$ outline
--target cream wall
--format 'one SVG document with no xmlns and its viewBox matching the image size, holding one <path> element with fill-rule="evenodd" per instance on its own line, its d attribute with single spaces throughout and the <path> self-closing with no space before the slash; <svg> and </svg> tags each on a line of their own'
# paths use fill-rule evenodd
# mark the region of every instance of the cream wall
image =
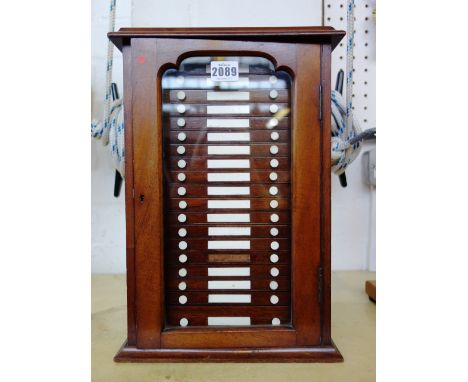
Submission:
<svg viewBox="0 0 468 382">
<path fill-rule="evenodd" d="M 103 147 L 99 141 L 91 140 L 92 164 L 91 172 L 92 228 L 92 272 L 97 273 L 120 273 L 125 272 L 125 221 L 124 200 L 123 196 L 117 199 L 113 197 L 114 172 L 111 159 L 109 147 Z M 102 119 L 105 81 L 105 75 L 107 48 L 108 12 L 109 0 L 92 0 L 92 80 L 91 86 L 92 96 L 92 118 Z M 131 25 L 131 1 L 117 0 L 116 26 L 119 27 Z M 122 57 L 117 50 L 114 55 L 114 82 L 117 82 L 121 95 L 123 91 L 122 78 Z"/>
<path fill-rule="evenodd" d="M 228 1 L 224 0 L 192 0 L 164 1 L 138 0 L 128 1 L 117 0 L 117 27 L 124 26 L 190 27 L 205 26 L 270 26 L 321 25 L 321 0 L 289 0 L 286 7 L 284 0 L 255 1 L 249 0 Z M 348 171 L 348 187 L 343 189 L 334 175 L 332 179 L 332 265 L 334 270 L 375 269 L 375 191 L 371 191 L 363 184 L 361 175 L 362 167 L 360 157 Z M 111 162 L 109 148 L 92 141 L 92 272 L 97 273 L 125 273 L 125 231 L 124 200 L 122 196 L 116 200 L 113 196 L 114 171 Z M 94 0 L 92 5 L 92 117 L 101 118 L 105 68 L 107 18 L 108 0 Z M 114 79 L 122 93 L 122 62 L 120 52 L 114 54 Z"/>
</svg>

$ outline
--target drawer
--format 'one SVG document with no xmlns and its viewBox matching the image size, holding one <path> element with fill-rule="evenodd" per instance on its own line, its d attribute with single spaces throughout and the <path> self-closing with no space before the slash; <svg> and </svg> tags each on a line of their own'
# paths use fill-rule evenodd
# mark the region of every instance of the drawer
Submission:
<svg viewBox="0 0 468 382">
<path fill-rule="evenodd" d="M 202 291 L 210 291 L 223 290 L 227 291 L 238 290 L 250 290 L 248 289 L 241 289 L 249 286 L 251 291 L 267 291 L 273 292 L 270 286 L 271 280 L 269 279 L 260 279 L 248 280 L 249 284 L 243 283 L 236 283 L 237 280 L 231 280 L 226 283 L 213 283 L 213 279 L 192 279 L 183 281 L 186 284 L 180 284 L 182 281 L 176 280 L 172 280 L 168 284 L 168 290 L 180 293 L 187 290 Z M 275 291 L 290 291 L 290 280 L 286 277 L 282 277 L 280 278 L 276 278 Z"/>
<path fill-rule="evenodd" d="M 185 116 L 175 117 L 166 115 L 165 120 L 164 129 L 176 130 L 180 131 L 187 130 L 200 130 L 219 131 L 232 132 L 241 131 L 279 129 L 289 129 L 290 125 L 290 120 L 288 116 L 282 116 L 280 119 L 273 116 L 266 117 L 256 116 L 255 118 L 239 117 L 225 118 L 227 117 L 195 117 Z"/>
<path fill-rule="evenodd" d="M 233 103 L 240 102 L 266 103 L 270 102 L 285 103 L 289 102 L 288 89 L 280 89 L 276 90 L 262 89 L 263 90 L 233 91 L 223 91 L 201 90 L 170 90 L 164 91 L 163 96 L 164 102 L 171 103 L 178 103 L 201 104 L 227 102 Z"/>
<path fill-rule="evenodd" d="M 218 198 L 229 199 L 235 198 L 239 202 L 232 205 L 244 206 L 242 208 L 250 209 L 250 200 L 237 199 L 240 197 L 243 198 L 288 197 L 290 193 L 290 188 L 289 184 L 282 184 L 267 186 L 262 184 L 240 185 L 219 185 L 197 184 L 190 183 L 184 184 L 178 184 L 170 183 L 167 187 L 168 196 L 171 198 L 205 198 L 214 199 Z M 218 208 L 225 208 L 221 202 L 217 202 Z M 272 208 L 267 207 L 268 211 Z"/>
<path fill-rule="evenodd" d="M 246 144 L 247 145 L 237 144 L 234 145 L 230 144 L 186 144 L 181 143 L 177 144 L 170 144 L 169 149 L 170 155 L 174 157 L 187 158 L 194 156 L 205 156 L 213 159 L 220 158 L 231 158 L 250 156 L 250 157 L 289 156 L 290 152 L 289 145 L 284 143 L 280 143 Z"/>
<path fill-rule="evenodd" d="M 211 252 L 190 251 L 188 255 L 186 250 L 183 256 L 179 250 L 167 257 L 167 265 L 171 267 L 175 266 L 194 265 L 205 265 L 206 267 L 210 265 L 215 264 L 227 266 L 250 264 L 262 264 L 271 266 L 275 264 L 282 265 L 289 264 L 290 258 L 290 250 L 266 251 L 265 252 L 259 251 L 244 253 L 227 253 L 231 251 L 222 254 Z"/>
<path fill-rule="evenodd" d="M 206 226 L 196 225 L 184 225 L 183 227 L 183 231 L 179 232 L 182 227 L 178 225 L 170 228 L 172 232 L 177 232 L 177 237 L 188 239 L 208 238 L 213 239 L 220 239 L 224 237 L 241 238 L 272 238 L 285 238 L 289 237 L 290 231 L 290 227 L 287 225 L 259 225 L 250 227 L 250 225 L 242 224 L 236 224 L 229 227 Z"/>
<path fill-rule="evenodd" d="M 229 212 L 235 210 L 239 210 L 238 203 L 247 199 L 236 199 L 238 202 L 234 203 L 226 203 L 219 200 L 214 203 L 209 201 L 215 199 L 193 198 L 170 198 L 168 202 L 169 204 L 169 210 L 174 211 L 182 212 L 187 210 L 191 212 L 202 212 L 209 211 L 214 213 L 221 208 Z M 254 198 L 250 199 L 250 207 L 249 211 L 262 210 L 268 210 L 272 211 L 289 209 L 289 199 L 271 197 L 273 198 Z"/>
<path fill-rule="evenodd" d="M 169 103 L 164 103 L 162 106 L 163 114 L 180 117 L 185 116 L 215 116 L 219 117 L 240 116 L 275 116 L 278 112 L 278 115 L 289 115 L 289 105 L 284 103 L 273 103 L 250 103 L 234 104 L 230 103 L 209 104 L 185 104 L 181 103 L 177 104 Z"/>
<path fill-rule="evenodd" d="M 180 328 L 181 320 L 185 319 L 189 327 L 198 326 L 205 326 L 209 325 L 208 317 L 219 325 L 224 322 L 226 326 L 236 326 L 248 322 L 248 325 L 271 325 L 274 318 L 278 319 L 281 324 L 285 324 L 289 323 L 290 317 L 290 308 L 285 306 L 265 306 L 260 309 L 253 306 L 224 306 L 221 312 L 217 306 L 199 306 L 195 307 L 181 306 L 171 306 L 171 308 L 167 313 L 167 317 L 168 325 Z"/>
<path fill-rule="evenodd" d="M 195 131 L 171 131 L 165 135 L 165 144 L 219 144 L 223 143 L 236 144 L 269 143 L 287 143 L 290 139 L 288 130 L 279 130 L 275 129 L 271 131 L 267 130 L 258 130 L 239 132 L 220 132 L 218 131 L 214 132 L 205 130 Z"/>
<path fill-rule="evenodd" d="M 211 170 L 210 172 L 186 171 L 183 169 L 178 169 L 180 170 L 166 172 L 166 180 L 171 183 L 176 183 L 185 184 L 194 183 L 201 184 L 205 183 L 214 185 L 221 184 L 228 184 L 232 186 L 239 185 L 246 185 L 259 183 L 267 186 L 274 185 L 278 183 L 290 183 L 290 171 L 249 171 L 245 170 L 237 171 L 229 169 L 223 170 Z"/>
<path fill-rule="evenodd" d="M 166 302 L 170 305 L 182 305 L 186 306 L 197 305 L 207 305 L 211 306 L 228 305 L 233 305 L 240 304 L 244 305 L 271 306 L 288 306 L 290 302 L 290 295 L 288 292 L 280 291 L 250 291 L 229 291 L 229 294 L 218 291 L 203 292 L 205 291 L 189 292 L 184 291 L 176 292 L 169 291 L 166 295 L 167 300 Z M 277 301 L 274 305 L 271 301 L 272 296 L 276 297 Z M 181 298 L 187 301 L 183 304 L 179 303 Z M 250 300 L 250 303 L 245 302 Z"/>
<path fill-rule="evenodd" d="M 259 251 L 265 251 L 288 250 L 290 245 L 289 239 L 279 238 L 256 238 L 252 237 L 239 239 L 230 237 L 231 238 L 207 238 L 203 239 L 185 238 L 169 238 L 168 243 L 168 249 L 176 253 L 180 251 L 205 252 L 210 251 L 214 253 L 218 251 L 228 252 L 232 250 Z"/>
<path fill-rule="evenodd" d="M 260 264 L 244 265 L 235 267 L 224 265 L 214 264 L 207 266 L 185 264 L 177 267 L 168 267 L 167 272 L 169 279 L 173 279 L 181 281 L 195 279 L 205 278 L 210 277 L 210 279 L 229 280 L 246 279 L 244 280 L 255 279 L 266 279 L 273 280 L 277 277 L 288 277 L 289 273 L 289 265 L 279 264 L 266 265 Z M 278 271 L 277 276 L 272 276 L 271 273 L 273 269 Z M 180 274 L 181 270 L 185 270 L 186 271 Z M 181 276 L 181 274 L 185 274 L 185 276 Z M 219 276 L 212 276 L 216 274 Z M 227 274 L 233 274 L 230 276 Z"/>
<path fill-rule="evenodd" d="M 241 223 L 260 224 L 268 224 L 272 223 L 285 224 L 289 224 L 290 217 L 288 212 L 277 211 L 272 213 L 268 212 L 249 212 L 243 211 L 228 213 L 224 211 L 221 213 L 209 213 L 185 212 L 176 213 L 178 212 L 170 212 L 167 214 L 168 218 L 168 224 L 172 225 L 181 224 L 181 228 L 184 223 L 189 224 L 212 224 L 216 223 L 216 225 L 223 224 Z"/>
<path fill-rule="evenodd" d="M 262 158 L 225 159 L 208 159 L 205 157 L 177 158 L 171 157 L 168 164 L 170 170 L 201 171 L 205 173 L 208 171 L 218 172 L 220 170 L 257 170 L 269 170 L 273 171 L 280 170 L 290 170 L 290 161 L 288 157 Z"/>
</svg>

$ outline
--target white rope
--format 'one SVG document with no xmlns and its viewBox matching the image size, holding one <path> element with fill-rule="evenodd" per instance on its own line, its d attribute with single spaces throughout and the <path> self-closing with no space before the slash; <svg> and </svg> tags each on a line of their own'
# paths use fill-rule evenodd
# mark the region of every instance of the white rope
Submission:
<svg viewBox="0 0 468 382">
<path fill-rule="evenodd" d="M 354 0 L 347 0 L 347 55 L 346 78 L 346 104 L 340 93 L 336 91 L 332 91 L 331 97 L 332 121 L 331 125 L 332 133 L 331 151 L 332 171 L 338 175 L 344 173 L 349 164 L 353 162 L 359 154 L 361 149 L 361 144 L 359 140 L 355 141 L 357 137 L 362 131 L 359 126 L 356 119 L 353 118 L 352 109 L 353 79 L 353 58 L 354 36 Z"/>
<path fill-rule="evenodd" d="M 124 178 L 125 173 L 124 158 L 124 128 L 123 107 L 121 99 L 112 101 L 112 78 L 113 56 L 114 44 L 108 39 L 107 53 L 106 76 L 106 85 L 105 98 L 104 117 L 102 122 L 93 120 L 91 124 L 91 134 L 93 138 L 101 140 L 104 146 L 111 144 L 111 151 L 113 160 L 115 167 Z M 109 32 L 113 32 L 115 27 L 116 5 L 116 0 L 110 0 L 109 17 Z"/>
</svg>

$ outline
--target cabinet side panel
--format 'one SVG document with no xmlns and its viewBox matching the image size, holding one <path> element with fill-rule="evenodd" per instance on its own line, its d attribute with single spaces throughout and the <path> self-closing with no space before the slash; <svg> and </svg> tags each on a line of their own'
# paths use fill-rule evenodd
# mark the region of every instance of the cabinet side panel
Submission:
<svg viewBox="0 0 468 382">
<path fill-rule="evenodd" d="M 331 101 L 330 97 L 331 89 L 331 45 L 322 45 L 321 60 L 322 105 L 322 122 L 321 137 L 322 145 L 321 161 L 322 165 L 321 184 L 322 195 L 321 196 L 321 222 L 322 232 L 321 236 L 322 244 L 321 261 L 323 273 L 322 290 L 322 343 L 327 345 L 332 344 L 331 333 L 331 156 Z"/>
<path fill-rule="evenodd" d="M 128 344 L 134 346 L 136 342 L 135 302 L 135 258 L 134 227 L 133 180 L 133 146 L 132 113 L 132 106 L 131 47 L 126 45 L 123 49 L 124 73 L 124 105 L 125 135 L 124 139 L 125 161 L 125 199 L 126 221 L 126 257 L 127 279 L 127 316 L 128 338 Z"/>
<path fill-rule="evenodd" d="M 320 344 L 320 306 L 318 298 L 318 271 L 320 264 L 320 212 L 321 150 L 319 108 L 320 70 L 320 45 L 304 45 L 296 45 L 296 56 L 297 64 L 294 94 L 292 142 L 292 258 L 293 296 L 293 324 L 297 331 L 297 346 L 316 345 Z"/>
</svg>

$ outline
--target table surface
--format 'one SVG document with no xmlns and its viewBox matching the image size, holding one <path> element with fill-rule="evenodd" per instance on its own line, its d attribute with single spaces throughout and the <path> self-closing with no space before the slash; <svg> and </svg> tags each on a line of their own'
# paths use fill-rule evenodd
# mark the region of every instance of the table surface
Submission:
<svg viewBox="0 0 468 382">
<path fill-rule="evenodd" d="M 330 364 L 296 363 L 264 363 L 260 364 L 224 363 L 155 363 L 151 364 L 125 363 L 114 363 L 112 359 L 126 337 L 126 292 L 124 275 L 93 275 L 92 280 L 92 382 L 108 381 L 117 382 L 123 381 L 180 382 L 199 381 L 208 382 L 213 381 L 234 382 L 255 381 L 282 382 L 292 379 L 296 382 L 313 380 L 323 382 L 333 381 L 360 382 L 375 381 L 375 328 L 376 308 L 365 293 L 365 281 L 375 279 L 375 273 L 360 271 L 334 272 L 332 276 L 332 338 L 345 359 L 344 363 Z"/>
</svg>

